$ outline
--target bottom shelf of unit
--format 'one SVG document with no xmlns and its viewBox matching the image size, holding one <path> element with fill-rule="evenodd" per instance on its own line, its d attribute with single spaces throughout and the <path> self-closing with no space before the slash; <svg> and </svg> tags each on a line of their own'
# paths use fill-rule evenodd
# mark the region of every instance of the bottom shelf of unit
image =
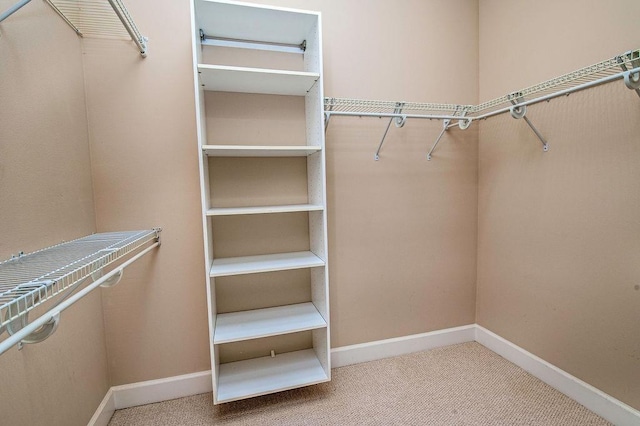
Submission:
<svg viewBox="0 0 640 426">
<path fill-rule="evenodd" d="M 230 363 L 220 365 L 217 389 L 217 403 L 227 402 L 266 394 L 324 382 L 329 380 L 313 349 L 280 354 L 273 357 L 265 357 Z"/>
</svg>

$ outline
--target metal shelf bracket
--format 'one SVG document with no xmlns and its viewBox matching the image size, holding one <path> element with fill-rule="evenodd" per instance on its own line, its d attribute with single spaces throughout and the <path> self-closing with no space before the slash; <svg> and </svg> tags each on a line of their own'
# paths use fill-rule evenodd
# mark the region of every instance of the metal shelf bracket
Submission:
<svg viewBox="0 0 640 426">
<path fill-rule="evenodd" d="M 450 127 L 451 120 L 449 119 L 445 119 L 447 120 L 443 120 L 443 128 L 436 140 L 434 144 L 430 150 L 427 155 L 427 160 L 431 161 L 432 157 L 432 154 L 444 134 Z"/>
<path fill-rule="evenodd" d="M 549 150 L 549 145 L 547 141 L 526 116 L 526 105 L 521 104 L 526 101 L 520 92 L 515 92 L 507 96 L 512 104 L 513 104 L 510 108 L 510 113 L 513 118 L 518 119 L 524 119 L 525 121 L 542 143 L 543 145 L 543 151 L 546 152 Z"/>
<path fill-rule="evenodd" d="M 379 145 L 375 154 L 374 158 L 377 162 L 380 159 L 379 154 L 384 142 L 392 122 L 396 121 L 395 122 L 395 126 L 399 128 L 404 127 L 407 118 L 405 114 L 400 116 L 391 117 L 387 125 L 381 141 Z M 401 114 L 405 102 L 396 102 L 396 105 L 393 114 Z"/>
</svg>

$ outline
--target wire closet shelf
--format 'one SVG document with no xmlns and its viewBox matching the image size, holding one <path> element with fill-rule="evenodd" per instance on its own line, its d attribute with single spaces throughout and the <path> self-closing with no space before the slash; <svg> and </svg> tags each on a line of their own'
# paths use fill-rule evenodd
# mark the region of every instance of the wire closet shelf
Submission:
<svg viewBox="0 0 640 426">
<path fill-rule="evenodd" d="M 394 117 L 399 119 L 414 118 L 453 120 L 463 117 L 472 120 L 482 119 L 510 111 L 519 107 L 536 103 L 624 78 L 626 86 L 634 90 L 640 89 L 640 50 L 636 49 L 614 57 L 543 82 L 476 105 L 424 103 L 336 98 L 327 97 L 324 101 L 326 121 L 332 116 L 387 117 Z"/>
<path fill-rule="evenodd" d="M 38 306 L 80 283 L 90 276 L 98 277 L 103 268 L 121 259 L 130 253 L 159 240 L 160 228 L 149 230 L 103 233 L 95 234 L 60 244 L 28 254 L 20 254 L 0 263 L 0 332 L 4 331 L 9 324 L 19 319 Z"/>
<path fill-rule="evenodd" d="M 127 40 L 131 39 L 137 46 L 142 56 L 147 57 L 147 38 L 142 35 L 129 12 L 121 0 L 44 0 L 80 37 L 103 38 Z M 32 0 L 21 0 L 0 15 L 0 23 L 31 1 Z"/>
</svg>

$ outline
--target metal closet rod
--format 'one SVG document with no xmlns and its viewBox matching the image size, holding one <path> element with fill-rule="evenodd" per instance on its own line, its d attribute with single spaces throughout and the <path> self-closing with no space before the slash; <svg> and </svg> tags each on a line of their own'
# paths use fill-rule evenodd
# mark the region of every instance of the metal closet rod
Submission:
<svg viewBox="0 0 640 426">
<path fill-rule="evenodd" d="M 157 241 L 130 259 L 121 264 L 116 268 L 97 279 L 82 290 L 63 301 L 54 308 L 32 321 L 27 325 L 8 337 L 0 343 L 0 356 L 15 345 L 19 345 L 22 341 L 42 327 L 53 322 L 57 322 L 62 311 L 68 308 L 87 295 L 92 291 L 102 285 L 109 284 L 109 281 L 121 274 L 126 267 L 130 265 L 149 252 L 161 244 Z"/>
</svg>

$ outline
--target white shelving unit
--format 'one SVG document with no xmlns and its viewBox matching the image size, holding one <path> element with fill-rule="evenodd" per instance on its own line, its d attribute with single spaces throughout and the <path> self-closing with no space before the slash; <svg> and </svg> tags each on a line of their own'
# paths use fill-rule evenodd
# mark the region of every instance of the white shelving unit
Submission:
<svg viewBox="0 0 640 426">
<path fill-rule="evenodd" d="M 205 240 L 205 261 L 214 401 L 217 404 L 324 382 L 331 379 L 330 358 L 325 169 L 321 28 L 320 13 L 256 5 L 223 0 L 192 0 L 192 17 L 196 117 L 199 144 L 203 225 Z M 215 127 L 207 129 L 207 106 L 216 101 L 216 96 L 208 96 L 206 92 L 227 92 L 262 96 L 279 95 L 304 97 L 306 134 L 295 145 L 282 145 L 276 136 L 266 131 L 267 138 L 248 144 L 211 143 L 207 139 L 218 139 Z M 290 161 L 306 162 L 307 201 L 287 201 L 262 195 L 260 200 L 234 198 L 232 202 L 217 203 L 216 185 L 234 185 L 234 179 L 214 180 L 213 168 L 230 158 L 274 158 L 291 157 Z M 214 239 L 219 221 L 232 220 L 241 227 L 251 217 L 262 214 L 280 215 L 279 226 L 289 224 L 289 215 L 308 215 L 308 249 L 258 253 L 251 245 L 245 255 L 230 256 L 221 247 L 223 243 Z M 293 282 L 294 287 L 308 286 L 309 299 L 301 302 L 283 300 L 281 304 L 261 305 L 262 300 L 246 300 L 251 307 L 243 310 L 225 308 L 225 295 L 237 290 L 244 302 L 250 293 L 241 288 L 248 282 L 267 287 L 266 274 L 290 274 L 294 281 L 308 277 L 308 282 Z M 241 67 L 228 63 L 211 63 L 219 48 L 249 55 L 257 49 L 272 51 L 276 66 Z M 300 69 L 278 68 L 280 55 L 299 55 Z M 276 160 L 261 160 L 261 167 L 278 167 Z M 270 174 L 269 170 L 264 175 L 247 177 L 269 183 Z M 234 247 L 234 254 L 248 244 L 246 239 Z M 251 118 L 249 111 L 246 116 L 236 118 L 243 122 Z M 286 272 L 305 269 L 310 272 Z M 210 110 L 220 111 L 221 104 Z M 298 342 L 309 342 L 305 348 Z M 291 337 L 296 344 L 286 343 Z M 238 352 L 237 345 L 245 345 Z"/>
</svg>

